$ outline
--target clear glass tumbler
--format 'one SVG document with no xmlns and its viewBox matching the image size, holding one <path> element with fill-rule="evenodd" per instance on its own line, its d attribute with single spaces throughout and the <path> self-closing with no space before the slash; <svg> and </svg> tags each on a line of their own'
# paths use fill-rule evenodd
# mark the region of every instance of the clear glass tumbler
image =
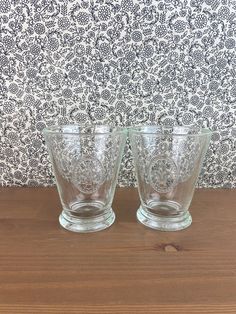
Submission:
<svg viewBox="0 0 236 314">
<path fill-rule="evenodd" d="M 54 172 L 63 210 L 59 218 L 60 224 L 66 229 L 77 232 L 91 232 L 101 230 L 110 226 L 115 221 L 115 215 L 111 207 L 115 190 L 119 168 L 126 139 L 126 129 L 101 125 L 99 126 L 88 126 L 67 125 L 52 127 L 45 129 L 44 134 Z"/>
<path fill-rule="evenodd" d="M 158 126 L 143 126 L 139 127 L 130 128 L 129 132 L 135 167 L 139 193 L 141 204 L 137 212 L 137 217 L 140 222 L 149 227 L 154 229 L 166 231 L 172 231 L 184 229 L 190 225 L 192 221 L 191 215 L 188 210 L 195 190 L 195 186 L 210 139 L 212 133 L 207 129 L 201 129 L 193 127 L 181 127 L 165 128 Z"/>
</svg>

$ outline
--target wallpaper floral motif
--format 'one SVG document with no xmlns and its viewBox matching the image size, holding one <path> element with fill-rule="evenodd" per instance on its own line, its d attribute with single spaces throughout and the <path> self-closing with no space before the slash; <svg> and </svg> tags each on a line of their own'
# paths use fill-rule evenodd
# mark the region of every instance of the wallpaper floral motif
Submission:
<svg viewBox="0 0 236 314">
<path fill-rule="evenodd" d="M 74 0 L 0 0 L 0 184 L 5 185 L 45 185 L 54 183 L 42 133 L 44 127 L 56 124 L 77 123 L 109 123 L 126 126 L 156 122 L 167 126 L 176 124 L 183 125 L 199 124 L 219 131 L 214 133 L 199 182 L 200 187 L 236 187 L 236 2 L 229 0 L 167 0 L 163 1 L 151 0 L 96 0 L 90 1 Z M 127 145 L 120 173 L 120 185 L 134 184 L 134 174 L 130 150 Z"/>
</svg>

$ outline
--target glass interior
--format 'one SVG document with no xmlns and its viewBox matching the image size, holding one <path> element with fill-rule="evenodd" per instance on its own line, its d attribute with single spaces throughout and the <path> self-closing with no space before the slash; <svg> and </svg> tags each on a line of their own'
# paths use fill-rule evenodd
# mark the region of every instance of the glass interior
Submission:
<svg viewBox="0 0 236 314">
<path fill-rule="evenodd" d="M 146 126 L 137 126 L 129 128 L 129 132 L 146 134 L 163 135 L 168 135 L 179 136 L 184 135 L 182 136 L 191 135 L 195 136 L 198 135 L 204 135 L 208 133 L 212 133 L 213 132 L 206 128 L 202 128 L 198 126 L 180 126 L 166 127 L 159 125 L 148 125 Z"/>
<path fill-rule="evenodd" d="M 54 126 L 47 128 L 44 129 L 44 132 L 47 133 L 69 134 L 74 134 L 78 135 L 87 134 L 85 135 L 94 134 L 107 134 L 117 132 L 124 132 L 124 128 L 107 125 L 60 125 L 58 126 Z"/>
</svg>

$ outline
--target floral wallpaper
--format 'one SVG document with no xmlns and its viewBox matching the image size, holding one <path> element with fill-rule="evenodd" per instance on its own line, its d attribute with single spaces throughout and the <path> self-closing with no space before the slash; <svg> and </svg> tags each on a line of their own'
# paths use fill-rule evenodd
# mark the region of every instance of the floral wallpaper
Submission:
<svg viewBox="0 0 236 314">
<path fill-rule="evenodd" d="M 53 181 L 49 160 L 42 133 L 44 127 L 56 124 L 77 123 L 108 123 L 126 126 L 138 124 L 157 123 L 164 125 L 190 125 L 195 123 L 218 131 L 213 135 L 201 175 L 199 179 L 199 186 L 236 188 L 236 13 L 236 2 L 231 0 L 124 0 L 120 1 L 106 0 L 0 0 L 0 185 L 51 185 Z M 132 185 L 135 181 L 130 149 L 127 144 L 118 182 L 122 185 Z"/>
</svg>

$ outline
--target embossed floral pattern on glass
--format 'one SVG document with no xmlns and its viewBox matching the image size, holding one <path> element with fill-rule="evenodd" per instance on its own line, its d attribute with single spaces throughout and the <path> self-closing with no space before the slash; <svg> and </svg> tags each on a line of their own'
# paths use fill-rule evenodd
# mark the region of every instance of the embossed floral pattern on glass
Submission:
<svg viewBox="0 0 236 314">
<path fill-rule="evenodd" d="M 114 222 L 115 216 L 111 206 L 113 199 L 120 163 L 126 138 L 126 130 L 120 128 L 105 126 L 84 126 L 69 125 L 45 129 L 44 133 L 50 156 L 63 209 L 59 219 L 62 226 L 69 230 L 81 232 L 88 232 L 100 230 L 107 228 Z"/>
<path fill-rule="evenodd" d="M 164 128 L 160 126 L 144 126 L 142 127 L 130 128 L 130 136 L 133 155 L 141 204 L 137 212 L 137 217 L 140 222 L 149 227 L 160 230 L 169 231 L 180 230 L 189 226 L 192 221 L 191 216 L 188 210 L 191 202 L 194 191 L 197 178 L 202 166 L 203 159 L 209 144 L 211 133 L 209 130 L 205 129 L 182 127 Z"/>
</svg>

